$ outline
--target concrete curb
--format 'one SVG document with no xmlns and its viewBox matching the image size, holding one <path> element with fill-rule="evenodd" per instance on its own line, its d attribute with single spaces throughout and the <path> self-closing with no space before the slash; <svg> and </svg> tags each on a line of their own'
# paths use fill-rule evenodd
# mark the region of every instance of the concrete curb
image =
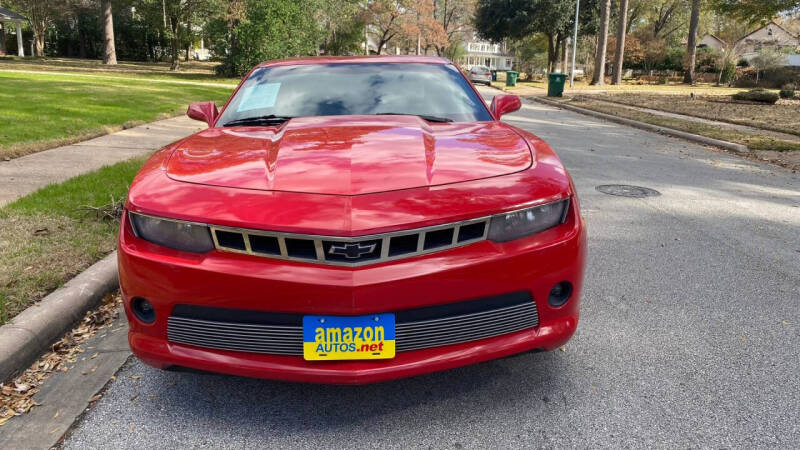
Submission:
<svg viewBox="0 0 800 450">
<path fill-rule="evenodd" d="M 38 305 L 31 306 L 0 328 L 0 383 L 21 372 L 37 359 L 49 346 L 82 319 L 86 312 L 100 303 L 104 295 L 118 289 L 117 254 L 114 252 L 75 277 L 64 285 L 41 300 Z"/>
<path fill-rule="evenodd" d="M 672 136 L 703 144 L 722 148 L 739 153 L 749 153 L 749 149 L 747 146 L 711 138 L 677 130 L 654 125 L 642 122 L 595 111 L 534 96 L 535 97 L 525 97 L 538 102 L 547 105 L 569 110 L 591 116 L 649 131 Z"/>
</svg>

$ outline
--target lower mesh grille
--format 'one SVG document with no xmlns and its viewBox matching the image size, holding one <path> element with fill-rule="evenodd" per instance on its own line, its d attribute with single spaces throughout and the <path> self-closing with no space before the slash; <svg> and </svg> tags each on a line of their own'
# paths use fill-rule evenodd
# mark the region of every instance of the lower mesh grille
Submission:
<svg viewBox="0 0 800 450">
<path fill-rule="evenodd" d="M 398 352 L 409 351 L 455 344 L 508 334 L 537 326 L 539 321 L 536 306 L 528 293 L 514 293 L 477 300 L 396 312 L 396 348 Z M 299 356 L 303 354 L 302 315 L 281 314 L 178 305 L 168 321 L 168 339 L 172 342 L 208 348 L 254 353 Z"/>
</svg>

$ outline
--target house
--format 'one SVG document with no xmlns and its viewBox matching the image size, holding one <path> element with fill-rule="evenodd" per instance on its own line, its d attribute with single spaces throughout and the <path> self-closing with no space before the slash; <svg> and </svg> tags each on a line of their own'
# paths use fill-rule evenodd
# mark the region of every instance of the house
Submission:
<svg viewBox="0 0 800 450">
<path fill-rule="evenodd" d="M 790 53 L 797 53 L 797 50 L 800 45 L 800 39 L 785 29 L 775 22 L 771 21 L 764 26 L 750 33 L 739 40 L 736 44 L 741 51 L 743 59 L 749 60 L 759 55 L 762 51 L 767 49 Z"/>
<path fill-rule="evenodd" d="M 5 39 L 6 27 L 10 24 L 14 24 L 16 29 L 16 35 L 18 56 L 24 57 L 22 26 L 22 22 L 28 22 L 27 18 L 4 7 L 0 7 L 0 24 L 3 25 L 0 36 L 0 56 L 6 52 Z"/>
<path fill-rule="evenodd" d="M 507 53 L 505 44 L 492 43 L 492 42 L 481 40 L 473 33 L 470 39 L 463 43 L 464 55 L 456 61 L 459 65 L 468 70 L 475 66 L 484 66 L 494 70 L 511 70 L 513 66 L 514 60 L 513 56 Z"/>
<path fill-rule="evenodd" d="M 725 41 L 713 34 L 705 34 L 699 41 L 697 45 L 698 48 L 710 48 L 714 50 L 722 50 L 726 49 L 728 44 Z"/>
</svg>

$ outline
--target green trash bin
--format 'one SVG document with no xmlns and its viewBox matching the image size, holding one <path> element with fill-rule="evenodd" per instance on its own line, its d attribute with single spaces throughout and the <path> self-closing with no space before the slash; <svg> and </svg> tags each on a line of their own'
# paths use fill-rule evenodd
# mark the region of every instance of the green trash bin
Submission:
<svg viewBox="0 0 800 450">
<path fill-rule="evenodd" d="M 549 73 L 548 76 L 548 90 L 547 97 L 562 97 L 567 76 L 562 73 Z"/>
<path fill-rule="evenodd" d="M 519 73 L 519 72 L 511 70 L 507 71 L 506 72 L 506 86 L 516 86 L 517 80 Z"/>
</svg>

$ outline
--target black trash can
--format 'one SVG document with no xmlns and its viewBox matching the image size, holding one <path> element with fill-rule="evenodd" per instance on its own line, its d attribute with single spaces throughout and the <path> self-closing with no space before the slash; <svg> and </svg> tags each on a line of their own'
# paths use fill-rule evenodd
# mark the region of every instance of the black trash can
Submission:
<svg viewBox="0 0 800 450">
<path fill-rule="evenodd" d="M 562 73 L 549 73 L 548 76 L 548 90 L 547 97 L 562 97 L 565 85 L 566 79 L 566 75 Z"/>
</svg>

